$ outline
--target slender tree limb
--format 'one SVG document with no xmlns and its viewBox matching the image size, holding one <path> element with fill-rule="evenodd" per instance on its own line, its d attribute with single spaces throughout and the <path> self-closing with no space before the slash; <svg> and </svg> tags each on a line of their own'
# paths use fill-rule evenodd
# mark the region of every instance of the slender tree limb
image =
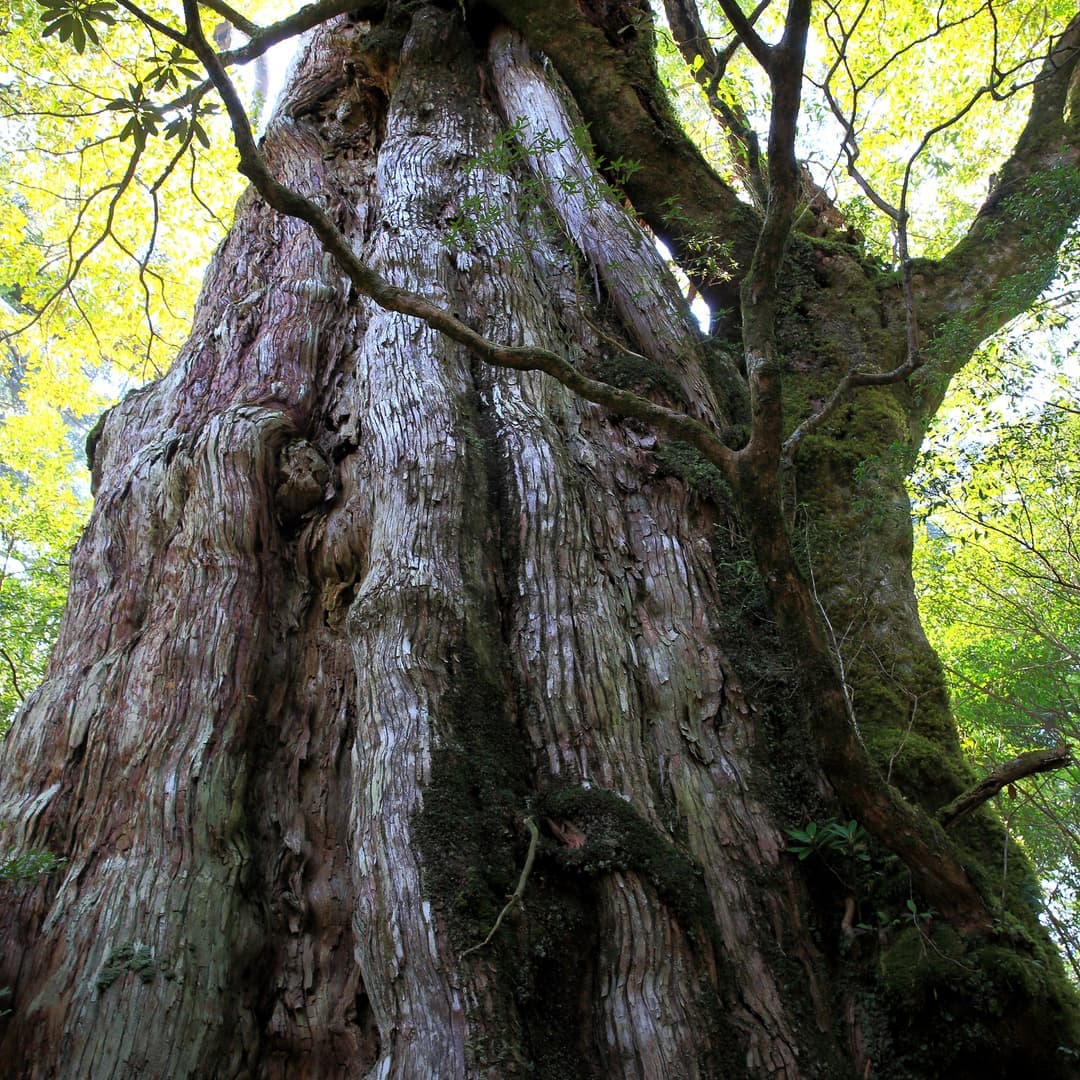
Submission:
<svg viewBox="0 0 1080 1080">
<path fill-rule="evenodd" d="M 1022 713 L 1045 730 L 1056 731 L 1059 726 L 1056 718 L 1048 725 L 1045 713 L 1025 705 L 1009 696 L 995 691 L 991 685 L 985 685 L 973 680 L 952 665 L 945 665 L 946 669 L 952 677 L 964 683 L 971 688 L 978 691 L 986 696 L 1007 706 L 1012 710 Z M 1014 627 L 992 626 L 993 630 L 1014 631 Z"/>
<path fill-rule="evenodd" d="M 12 681 L 13 687 L 19 700 L 24 702 L 25 696 L 21 688 L 15 663 L 6 649 L 0 646 L 0 654 L 8 665 Z"/>
<path fill-rule="evenodd" d="M 719 0 L 719 6 L 738 38 L 765 71 L 771 72 L 776 48 L 770 46 L 759 36 L 754 28 L 752 19 L 744 13 L 736 0 Z"/>
<path fill-rule="evenodd" d="M 485 947 L 492 939 L 507 915 L 513 908 L 521 903 L 534 864 L 539 838 L 539 830 L 534 818 L 530 816 L 524 820 L 530 832 L 530 840 L 525 862 L 514 891 L 500 912 L 494 924 L 483 941 L 467 949 L 460 954 L 459 960 Z"/>
<path fill-rule="evenodd" d="M 136 4 L 131 0 L 117 0 L 118 5 L 129 12 L 146 27 L 159 33 L 180 45 L 186 45 L 187 43 L 184 33 L 154 17 Z"/>
<path fill-rule="evenodd" d="M 791 467 L 804 439 L 820 428 L 851 395 L 852 391 L 862 387 L 893 385 L 905 380 L 922 364 L 922 358 L 918 350 L 910 351 L 904 363 L 887 372 L 876 372 L 860 371 L 850 372 L 842 378 L 824 404 L 795 428 L 783 443 L 782 456 L 785 467 Z"/>
<path fill-rule="evenodd" d="M 767 186 L 763 173 L 758 137 L 742 108 L 724 101 L 718 90 L 729 62 L 742 41 L 737 37 L 719 53 L 714 49 L 701 21 L 696 0 L 665 0 L 664 8 L 675 42 L 693 77 L 702 89 L 707 103 L 725 133 L 736 172 L 759 208 L 764 210 L 767 200 Z M 771 1 L 762 0 L 748 18 L 752 25 Z"/>
<path fill-rule="evenodd" d="M 202 6 L 207 8 L 219 15 L 234 27 L 250 38 L 261 32 L 259 26 L 247 18 L 223 0 L 200 0 Z"/>
<path fill-rule="evenodd" d="M 741 286 L 744 348 L 751 403 L 751 435 L 745 451 L 754 458 L 760 484 L 772 484 L 779 498 L 776 479 L 782 441 L 782 402 L 779 367 L 775 355 L 777 280 L 793 224 L 801 188 L 801 174 L 795 144 L 811 6 L 809 0 L 790 0 L 784 35 L 773 53 L 769 71 L 773 98 L 768 141 L 768 195 L 767 208 L 748 273 Z"/>
<path fill-rule="evenodd" d="M 946 828 L 996 795 L 1006 786 L 1026 777 L 1064 767 L 1074 762 L 1068 745 L 1062 743 L 1056 747 L 1024 753 L 998 766 L 979 783 L 959 796 L 937 812 L 936 818 Z"/>
</svg>

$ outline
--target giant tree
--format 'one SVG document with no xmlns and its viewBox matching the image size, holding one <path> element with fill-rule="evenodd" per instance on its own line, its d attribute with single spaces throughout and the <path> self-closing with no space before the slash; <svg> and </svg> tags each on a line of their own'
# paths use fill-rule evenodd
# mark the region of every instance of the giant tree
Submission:
<svg viewBox="0 0 1080 1080">
<path fill-rule="evenodd" d="M 47 675 L 4 741 L 0 780 L 10 848 L 47 850 L 64 863 L 3 897 L 3 978 L 13 991 L 2 1054 L 18 1076 L 1010 1076 L 1022 1063 L 1065 1077 L 1078 1051 L 1075 1004 L 1037 919 L 1038 889 L 988 810 L 954 802 L 975 782 L 961 758 L 939 666 L 920 629 L 910 580 L 911 526 L 902 475 L 946 389 L 979 342 L 1039 296 L 1079 210 L 1078 21 L 1039 4 L 1018 19 L 990 4 L 883 12 L 864 5 L 664 5 L 674 50 L 702 88 L 728 167 L 706 159 L 684 132 L 659 76 L 655 16 L 641 2 L 320 3 L 263 29 L 222 1 L 153 11 L 120 1 L 154 43 L 156 69 L 109 103 L 137 159 L 165 123 L 193 143 L 197 103 L 219 94 L 249 187 L 207 275 L 190 338 L 165 374 L 112 408 L 90 440 L 96 511 L 74 555 L 70 601 Z M 918 169 L 967 117 L 1022 98 L 1027 113 L 981 207 L 954 240 L 919 256 L 910 224 Z M 961 39 L 970 50 L 948 109 L 910 139 L 898 171 L 868 167 L 884 87 L 911 56 L 939 57 Z M 894 236 L 895 258 L 881 260 L 807 165 L 798 132 L 804 92 L 831 122 L 840 166 Z M 257 142 L 229 72 L 298 30 L 311 30 L 266 135 Z M 109 4 L 47 4 L 53 34 L 85 50 L 117 24 Z M 166 107 L 150 100 L 164 57 L 207 76 Z M 662 241 L 711 312 L 704 334 L 656 241 Z M 209 29 L 224 20 L 248 39 L 230 51 Z"/>
</svg>

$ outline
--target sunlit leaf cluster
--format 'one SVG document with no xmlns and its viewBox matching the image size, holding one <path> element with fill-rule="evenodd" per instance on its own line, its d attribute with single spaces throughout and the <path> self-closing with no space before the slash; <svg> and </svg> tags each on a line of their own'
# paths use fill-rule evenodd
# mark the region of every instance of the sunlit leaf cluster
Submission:
<svg viewBox="0 0 1080 1080">
<path fill-rule="evenodd" d="M 239 187 L 229 142 L 189 55 L 127 18 L 91 19 L 105 5 L 70 3 L 62 10 L 97 29 L 86 33 L 85 49 L 61 48 L 44 33 L 56 8 L 17 2 L 9 7 L 7 33 L 0 38 L 0 237 L 2 256 L 0 286 L 10 307 L 0 328 L 8 334 L 38 322 L 41 340 L 64 351 L 73 373 L 109 365 L 142 378 L 164 368 L 184 335 L 205 262 L 223 232 Z"/>
<path fill-rule="evenodd" d="M 959 238 L 989 193 L 987 182 L 1014 144 L 1028 111 L 1031 83 L 1041 67 L 1049 37 L 1063 29 L 1076 10 L 1068 0 L 1026 0 L 1017 4 L 992 0 L 906 0 L 900 4 L 878 0 L 837 0 L 816 5 L 809 46 L 799 150 L 815 183 L 824 188 L 877 255 L 888 258 L 893 255 L 895 223 L 879 210 L 848 172 L 852 162 L 875 194 L 892 206 L 910 211 L 911 254 L 938 257 Z M 669 31 L 660 33 L 660 63 L 681 113 L 715 163 L 729 179 L 735 177 L 730 142 L 721 136 L 698 87 L 687 75 Z M 770 102 L 768 82 L 755 61 L 742 49 L 735 51 L 716 92 L 724 101 L 739 104 L 765 146 Z M 698 4 L 711 39 L 719 49 L 733 35 L 715 0 Z M 772 4 L 755 26 L 767 40 L 775 40 L 782 28 L 782 9 Z M 843 150 L 846 135 L 854 161 Z"/>
<path fill-rule="evenodd" d="M 956 391 L 938 423 L 914 479 L 918 525 L 915 563 L 923 622 L 949 673 L 954 708 L 969 754 L 985 768 L 1021 752 L 1065 741 L 1075 746 L 1080 735 L 1080 413 L 1074 406 L 1078 356 L 1075 339 L 1050 320 L 1050 330 L 1026 326 L 986 345 L 971 378 Z M 1002 815 L 1027 848 L 1050 895 L 1045 915 L 1080 979 L 1080 768 L 1074 766 L 1016 784 L 998 803 Z"/>
</svg>

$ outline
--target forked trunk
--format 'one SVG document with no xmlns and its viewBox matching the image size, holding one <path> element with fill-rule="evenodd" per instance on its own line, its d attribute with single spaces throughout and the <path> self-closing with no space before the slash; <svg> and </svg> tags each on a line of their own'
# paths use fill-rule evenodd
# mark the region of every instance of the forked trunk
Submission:
<svg viewBox="0 0 1080 1080">
<path fill-rule="evenodd" d="M 880 931 L 893 947 L 875 972 L 878 934 L 857 938 L 845 902 L 873 920 L 862 880 L 797 875 L 782 829 L 838 813 L 812 762 L 804 727 L 813 717 L 761 616 L 760 588 L 714 472 L 688 452 L 573 396 L 545 376 L 488 369 L 424 324 L 358 300 L 307 229 L 246 196 L 208 278 L 191 338 L 168 375 L 110 411 L 94 455 L 96 512 L 75 556 L 70 604 L 48 676 L 3 745 L 1 814 L 17 844 L 46 847 L 67 860 L 54 875 L 3 899 L 3 978 L 14 994 L 1 1053 L 11 1076 L 120 1077 L 919 1076 L 920 976 L 906 973 L 942 947 L 922 914 Z M 316 34 L 263 145 L 276 176 L 322 203 L 381 275 L 444 304 L 488 339 L 544 346 L 725 424 L 724 358 L 710 354 L 655 246 L 592 171 L 571 97 L 551 70 L 505 30 L 473 40 L 449 12 L 421 8 L 399 49 L 345 19 Z M 903 512 L 872 523 L 848 506 L 853 464 L 831 465 L 804 484 L 836 531 L 812 536 L 823 599 L 862 618 L 864 685 L 922 708 L 891 722 L 912 745 L 950 739 L 937 670 L 916 627 Z M 966 1036 L 951 1075 L 1008 1075 L 1006 1054 L 991 1036 Z M 480 948 L 517 884 L 530 846 L 529 818 L 542 834 L 531 873 L 500 929 Z M 898 420 L 884 407 L 866 445 L 883 450 Z M 960 977 L 947 969 L 933 983 L 959 994 Z M 1023 1015 L 1048 993 L 1028 986 Z M 889 917 L 906 915 L 902 882 Z M 894 743 L 882 757 L 901 772 Z"/>
</svg>

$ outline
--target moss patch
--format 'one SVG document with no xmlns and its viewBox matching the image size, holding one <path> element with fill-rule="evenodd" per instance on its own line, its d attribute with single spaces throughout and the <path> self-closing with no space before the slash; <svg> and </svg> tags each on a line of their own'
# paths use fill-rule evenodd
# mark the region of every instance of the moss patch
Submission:
<svg viewBox="0 0 1080 1080">
<path fill-rule="evenodd" d="M 104 992 L 128 972 L 135 973 L 144 984 L 153 983 L 158 973 L 158 965 L 150 948 L 144 945 L 128 942 L 110 950 L 94 982 L 99 992 Z"/>
<path fill-rule="evenodd" d="M 687 405 L 686 397 L 674 376 L 660 365 L 644 357 L 624 353 L 617 356 L 602 358 L 595 365 L 598 378 L 621 389 L 632 390 L 645 396 L 658 393 L 682 405 Z"/>
<path fill-rule="evenodd" d="M 618 871 L 639 873 L 655 888 L 661 899 L 691 936 L 705 931 L 711 937 L 716 934 L 715 919 L 699 868 L 638 814 L 631 805 L 614 793 L 603 789 L 574 787 L 556 789 L 542 796 L 536 809 L 541 817 L 572 822 L 586 837 L 580 849 L 547 844 L 541 852 L 566 870 L 585 877 L 596 877 Z"/>
<path fill-rule="evenodd" d="M 425 890 L 445 920 L 452 945 L 460 951 L 482 941 L 515 885 L 528 843 L 522 823 L 526 805 L 527 763 L 520 734 L 514 730 L 506 711 L 506 692 L 499 672 L 481 661 L 479 652 L 470 644 L 461 645 L 452 669 L 450 688 L 444 698 L 440 729 L 441 744 L 433 754 L 431 784 L 425 789 L 423 806 L 413 821 L 422 857 Z"/>
<path fill-rule="evenodd" d="M 720 471 L 697 450 L 686 443 L 676 440 L 668 440 L 660 443 L 654 454 L 662 475 L 671 475 L 683 480 L 689 487 L 721 509 L 730 510 L 734 504 L 731 490 Z"/>
<path fill-rule="evenodd" d="M 932 1078 L 1013 1077 L 1031 1072 L 1031 1044 L 1022 1031 L 1029 1024 L 1057 1032 L 1059 1045 L 1069 1049 L 1070 1038 L 1075 1038 L 1075 1020 L 1062 1008 L 1070 994 L 1040 955 L 1022 956 L 1013 949 L 994 943 L 969 943 L 948 926 L 936 925 L 906 928 L 882 953 L 880 961 L 881 985 L 904 1051 L 895 1062 L 895 1075 Z M 1048 1045 L 1037 1070 L 1040 1074 L 1063 1078 L 1076 1075 L 1068 1054 Z"/>
</svg>

